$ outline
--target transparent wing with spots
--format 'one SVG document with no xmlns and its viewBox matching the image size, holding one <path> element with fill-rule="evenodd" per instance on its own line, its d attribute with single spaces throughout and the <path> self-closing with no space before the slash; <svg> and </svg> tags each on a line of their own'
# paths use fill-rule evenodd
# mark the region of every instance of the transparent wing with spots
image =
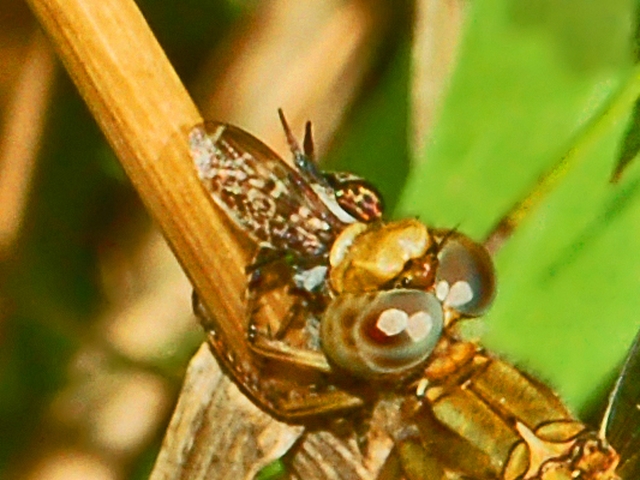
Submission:
<svg viewBox="0 0 640 480">
<path fill-rule="evenodd" d="M 306 178 L 298 171 L 287 164 L 275 153 L 261 141 L 239 128 L 222 123 L 208 122 L 203 126 L 195 129 L 191 136 L 191 150 L 201 180 L 214 201 L 244 230 L 259 244 L 281 251 L 293 253 L 302 258 L 311 258 L 324 255 L 332 244 L 336 236 L 346 225 L 327 205 Z"/>
</svg>

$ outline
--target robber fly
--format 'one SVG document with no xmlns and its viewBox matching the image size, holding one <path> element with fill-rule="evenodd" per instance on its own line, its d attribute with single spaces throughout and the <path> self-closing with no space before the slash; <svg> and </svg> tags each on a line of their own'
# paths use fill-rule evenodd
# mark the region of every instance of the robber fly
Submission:
<svg viewBox="0 0 640 480">
<path fill-rule="evenodd" d="M 248 133 L 232 125 L 210 122 L 205 125 L 206 131 L 194 130 L 191 141 L 193 154 L 200 178 L 216 204 L 223 209 L 232 220 L 257 243 L 260 249 L 256 258 L 248 268 L 250 272 L 260 272 L 258 267 L 272 260 L 285 257 L 291 266 L 295 285 L 305 291 L 322 290 L 327 268 L 327 256 L 338 235 L 351 223 L 377 221 L 383 213 L 381 197 L 375 188 L 364 180 L 351 174 L 320 172 L 315 164 L 310 122 L 306 126 L 303 151 L 296 142 L 280 109 L 280 115 L 294 159 L 294 167 L 290 166 L 259 140 Z"/>
<path fill-rule="evenodd" d="M 435 345 L 445 325 L 453 324 L 458 318 L 481 315 L 493 300 L 495 285 L 493 263 L 482 247 L 458 232 L 431 229 L 414 219 L 385 223 L 381 221 L 382 203 L 376 189 L 363 180 L 350 174 L 320 173 L 315 164 L 310 123 L 306 125 L 304 150 L 300 149 L 281 111 L 280 116 L 294 159 L 294 166 L 290 167 L 259 140 L 239 128 L 219 123 L 207 123 L 204 129 L 196 129 L 191 138 L 193 157 L 200 177 L 210 196 L 260 247 L 257 257 L 248 268 L 250 300 L 254 300 L 256 280 L 274 260 L 285 259 L 290 271 L 290 286 L 306 300 L 302 324 L 305 333 L 295 343 L 261 330 L 251 318 L 247 334 L 253 350 L 260 355 L 335 377 L 335 370 L 351 364 L 352 356 L 343 357 L 339 344 L 332 341 L 331 322 L 319 321 L 329 304 L 335 317 L 348 318 L 350 312 L 368 305 L 377 305 L 371 312 L 383 314 L 384 322 L 372 323 L 370 331 L 357 337 L 372 346 L 391 341 L 396 347 L 387 359 L 380 355 L 384 348 L 362 360 L 361 380 L 374 379 L 378 382 L 402 382 L 416 374 Z M 272 395 L 273 400 L 253 397 L 262 406 L 282 418 L 293 420 L 337 410 L 347 410 L 363 403 L 361 397 L 347 394 L 330 380 L 323 379 L 330 400 L 323 400 L 316 383 L 312 385 L 314 401 L 289 386 Z M 404 317 L 396 318 L 395 314 L 415 301 L 416 305 L 406 327 Z M 328 364 L 325 353 L 336 352 L 331 358 L 334 366 Z M 290 397 L 305 399 L 294 404 L 287 402 Z M 306 315 L 314 309 L 319 315 Z M 196 311 L 203 310 L 196 301 Z"/>
<path fill-rule="evenodd" d="M 615 480 L 619 458 L 603 434 L 591 431 L 573 418 L 549 388 L 486 352 L 475 343 L 462 340 L 457 328 L 464 319 L 480 315 L 488 309 L 496 292 L 493 262 L 484 247 L 456 231 L 432 229 L 413 219 L 383 223 L 380 197 L 372 187 L 353 176 L 321 174 L 314 165 L 310 126 L 306 127 L 304 150 L 300 150 L 281 113 L 281 118 L 295 160 L 292 168 L 259 141 L 237 127 L 213 123 L 192 135 L 193 155 L 200 177 L 213 200 L 262 247 L 256 260 L 248 269 L 252 278 L 274 258 L 286 258 L 291 271 L 291 283 L 296 290 L 320 295 L 321 307 L 302 320 L 303 335 L 290 340 L 288 333 L 275 337 L 249 324 L 247 337 L 255 354 L 292 368 L 317 374 L 309 382 L 307 378 L 265 380 L 261 386 L 269 393 L 262 395 L 260 387 L 245 389 L 261 407 L 289 422 L 367 407 L 386 394 L 404 398 L 404 420 L 393 431 L 403 475 L 411 479 L 474 478 L 478 480 L 554 479 Z M 196 310 L 202 318 L 207 315 L 198 304 Z"/>
</svg>

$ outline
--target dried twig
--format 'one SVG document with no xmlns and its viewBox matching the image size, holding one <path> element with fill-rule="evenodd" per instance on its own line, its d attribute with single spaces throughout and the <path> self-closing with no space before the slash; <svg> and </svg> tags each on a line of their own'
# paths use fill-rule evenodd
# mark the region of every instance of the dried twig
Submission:
<svg viewBox="0 0 640 480">
<path fill-rule="evenodd" d="M 133 2 L 126 0 L 31 0 L 30 5 L 51 39 L 60 57 L 152 216 L 160 225 L 174 252 L 207 306 L 217 317 L 234 347 L 241 351 L 244 347 L 244 335 L 241 330 L 243 274 L 242 269 L 247 256 L 227 226 L 225 219 L 215 211 L 203 191 L 190 160 L 188 145 L 188 131 L 202 120 L 194 105 Z"/>
<path fill-rule="evenodd" d="M 196 176 L 189 153 L 188 134 L 192 127 L 203 121 L 134 3 L 128 0 L 31 0 L 30 5 L 52 42 L 68 71 L 151 214 L 157 222 L 209 311 L 215 312 L 217 322 L 235 354 L 250 357 L 245 342 L 243 301 L 244 281 L 243 268 L 249 257 L 241 242 L 229 228 L 227 220 L 212 206 Z M 173 465 L 173 469 L 181 469 L 182 465 Z"/>
</svg>

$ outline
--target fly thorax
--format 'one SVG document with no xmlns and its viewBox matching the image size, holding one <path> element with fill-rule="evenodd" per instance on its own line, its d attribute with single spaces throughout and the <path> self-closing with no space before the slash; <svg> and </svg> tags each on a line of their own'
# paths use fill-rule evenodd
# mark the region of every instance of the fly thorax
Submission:
<svg viewBox="0 0 640 480">
<path fill-rule="evenodd" d="M 330 255 L 331 272 L 330 277 L 332 287 L 336 293 L 370 291 L 377 290 L 392 280 L 402 272 L 410 260 L 423 257 L 432 244 L 431 237 L 425 225 L 414 219 L 407 219 L 386 224 L 377 223 L 369 224 L 355 224 L 344 230 L 333 245 Z"/>
</svg>

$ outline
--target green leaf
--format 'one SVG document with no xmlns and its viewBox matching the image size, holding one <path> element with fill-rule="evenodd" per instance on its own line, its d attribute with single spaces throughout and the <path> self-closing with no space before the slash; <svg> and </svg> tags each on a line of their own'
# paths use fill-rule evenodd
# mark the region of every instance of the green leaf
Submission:
<svg viewBox="0 0 640 480">
<path fill-rule="evenodd" d="M 256 476 L 256 480 L 283 480 L 289 477 L 286 468 L 284 464 L 281 460 L 277 460 L 264 467 Z"/>
<path fill-rule="evenodd" d="M 633 2 L 593 3 L 589 9 L 581 9 L 582 1 L 531 2 L 530 19 L 526 10 L 515 10 L 513 2 L 495 0 L 472 3 L 458 68 L 438 126 L 419 166 L 410 176 L 396 216 L 417 215 L 430 225 L 456 227 L 481 240 L 505 212 L 535 186 L 538 178 L 568 152 L 583 129 L 631 76 L 631 19 L 636 17 Z M 578 165 L 529 217 L 496 258 L 500 287 L 495 306 L 486 318 L 485 344 L 554 386 L 573 408 L 583 407 L 596 390 L 619 365 L 640 324 L 640 275 L 640 179 L 631 175 L 614 188 L 607 181 L 628 109 L 598 132 Z M 617 50 L 598 56 L 594 44 Z M 572 34 L 586 27 L 588 32 Z M 575 18 L 565 12 L 576 11 Z"/>
</svg>

